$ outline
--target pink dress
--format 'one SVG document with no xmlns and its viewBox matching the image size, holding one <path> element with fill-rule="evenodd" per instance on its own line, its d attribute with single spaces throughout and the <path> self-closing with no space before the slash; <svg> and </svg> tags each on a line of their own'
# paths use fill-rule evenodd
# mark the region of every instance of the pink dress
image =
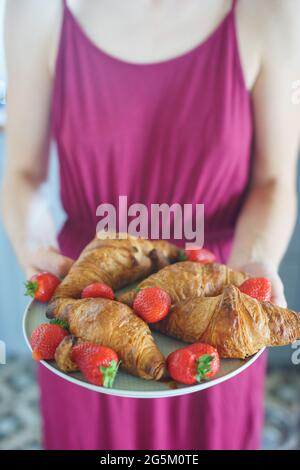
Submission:
<svg viewBox="0 0 300 470">
<path fill-rule="evenodd" d="M 60 163 L 61 197 L 68 218 L 59 236 L 62 252 L 75 258 L 94 235 L 97 221 L 96 208 L 102 202 L 118 205 L 119 195 L 128 195 L 128 205 L 140 201 L 148 206 L 152 203 L 205 203 L 205 245 L 217 254 L 219 261 L 226 262 L 229 255 L 233 234 L 249 179 L 250 155 L 253 127 L 250 98 L 245 86 L 239 55 L 235 26 L 234 1 L 232 9 L 213 33 L 203 43 L 179 57 L 158 63 L 140 65 L 113 58 L 92 43 L 66 5 L 57 62 L 53 96 L 52 122 Z M 206 391 L 180 397 L 161 399 L 131 399 L 98 394 L 68 383 L 41 367 L 39 371 L 45 448 L 50 449 L 187 449 L 257 449 L 260 445 L 263 416 L 263 392 L 265 361 L 263 356 L 255 365 L 235 378 Z"/>
</svg>

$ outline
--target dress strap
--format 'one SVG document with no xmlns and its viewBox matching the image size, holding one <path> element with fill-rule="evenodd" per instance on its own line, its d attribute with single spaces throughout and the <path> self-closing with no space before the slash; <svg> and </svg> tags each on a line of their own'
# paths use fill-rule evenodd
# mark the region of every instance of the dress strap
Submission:
<svg viewBox="0 0 300 470">
<path fill-rule="evenodd" d="M 237 0 L 232 0 L 231 11 L 234 11 L 235 7 L 237 3 Z"/>
</svg>

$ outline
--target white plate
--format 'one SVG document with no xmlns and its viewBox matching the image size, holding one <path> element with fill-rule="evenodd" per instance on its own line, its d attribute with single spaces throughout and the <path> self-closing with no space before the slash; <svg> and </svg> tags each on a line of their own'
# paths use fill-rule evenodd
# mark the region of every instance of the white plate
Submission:
<svg viewBox="0 0 300 470">
<path fill-rule="evenodd" d="M 216 385 L 229 379 L 237 375 L 242 372 L 255 362 L 262 353 L 263 349 L 255 355 L 245 360 L 227 359 L 222 359 L 220 369 L 217 375 L 212 379 L 195 385 L 189 386 L 182 385 L 171 381 L 167 382 L 163 382 L 149 381 L 137 378 L 119 369 L 113 388 L 106 388 L 93 385 L 87 382 L 80 372 L 69 373 L 65 373 L 59 370 L 54 362 L 41 361 L 42 364 L 55 374 L 70 382 L 91 390 L 101 393 L 123 397 L 140 398 L 160 398 L 169 397 L 187 394 L 203 390 Z M 31 350 L 29 339 L 34 328 L 40 324 L 48 321 L 45 315 L 46 305 L 32 300 L 26 308 L 23 319 L 23 333 L 28 346 Z M 185 343 L 156 332 L 153 335 L 160 350 L 166 356 L 171 352 L 185 345 Z"/>
</svg>

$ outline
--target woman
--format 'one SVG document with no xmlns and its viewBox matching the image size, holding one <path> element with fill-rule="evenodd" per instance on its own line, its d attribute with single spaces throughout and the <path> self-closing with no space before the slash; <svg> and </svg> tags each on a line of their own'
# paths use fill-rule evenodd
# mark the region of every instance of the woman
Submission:
<svg viewBox="0 0 300 470">
<path fill-rule="evenodd" d="M 239 0 L 170 1 L 112 0 L 69 1 L 10 0 L 7 6 L 6 33 L 9 88 L 8 97 L 8 157 L 4 187 L 4 212 L 7 229 L 21 264 L 27 275 L 46 269 L 62 276 L 96 231 L 96 207 L 102 202 L 117 204 L 119 195 L 128 195 L 128 203 L 141 202 L 149 206 L 153 202 L 205 203 L 205 245 L 216 253 L 220 261 L 272 280 L 274 303 L 285 304 L 282 284 L 278 275 L 278 266 L 287 246 L 294 223 L 296 206 L 295 179 L 299 132 L 299 107 L 292 104 L 290 94 L 292 82 L 300 76 L 298 15 L 299 3 L 292 0 Z M 52 449 L 253 449 L 259 448 L 263 414 L 263 385 L 265 362 L 264 356 L 246 372 L 223 384 L 200 393 L 171 399 L 139 400 L 105 396 L 81 389 L 52 375 L 44 367 L 39 370 L 45 448 Z M 50 130 L 56 140 L 60 166 L 61 198 L 68 217 L 56 243 L 50 216 L 45 209 L 34 227 L 32 216 L 42 202 L 40 187 L 47 177 L 47 161 Z"/>
</svg>

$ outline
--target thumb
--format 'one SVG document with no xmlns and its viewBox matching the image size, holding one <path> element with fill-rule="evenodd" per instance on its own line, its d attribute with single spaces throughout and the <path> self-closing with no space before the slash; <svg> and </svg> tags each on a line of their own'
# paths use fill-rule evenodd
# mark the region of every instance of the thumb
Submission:
<svg viewBox="0 0 300 470">
<path fill-rule="evenodd" d="M 59 277 L 64 277 L 68 272 L 74 262 L 74 260 L 68 257 L 64 256 L 56 249 L 52 247 L 45 248 L 41 246 L 37 251 L 33 253 L 31 259 L 31 263 L 32 267 L 39 271 L 48 271 L 54 274 Z"/>
<path fill-rule="evenodd" d="M 275 276 L 271 279 L 272 287 L 272 291 L 271 302 L 277 306 L 286 308 L 287 307 L 287 303 L 284 292 L 284 288 L 282 283 L 279 277 Z"/>
</svg>

